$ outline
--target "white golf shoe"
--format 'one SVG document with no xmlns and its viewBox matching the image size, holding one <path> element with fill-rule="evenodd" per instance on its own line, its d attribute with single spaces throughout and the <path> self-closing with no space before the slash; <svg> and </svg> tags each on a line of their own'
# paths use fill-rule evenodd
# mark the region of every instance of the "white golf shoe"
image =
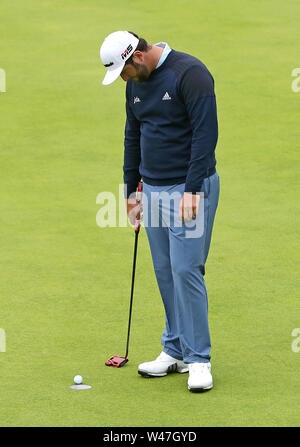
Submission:
<svg viewBox="0 0 300 447">
<path fill-rule="evenodd" d="M 211 372 L 211 366 L 210 362 L 206 363 L 191 363 L 188 365 L 189 367 L 188 390 L 197 392 L 198 391 L 203 391 L 211 389 L 213 386 L 213 380 Z"/>
<path fill-rule="evenodd" d="M 173 372 L 184 373 L 188 372 L 188 365 L 181 360 L 176 359 L 162 351 L 158 357 L 154 361 L 148 362 L 143 363 L 138 366 L 138 373 L 145 377 L 162 377 L 168 374 Z"/>
</svg>

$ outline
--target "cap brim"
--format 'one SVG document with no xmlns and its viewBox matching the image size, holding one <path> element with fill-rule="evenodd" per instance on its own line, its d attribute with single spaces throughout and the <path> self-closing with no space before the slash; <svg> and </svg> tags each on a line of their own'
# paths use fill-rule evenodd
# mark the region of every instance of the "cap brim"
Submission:
<svg viewBox="0 0 300 447">
<path fill-rule="evenodd" d="M 107 70 L 106 74 L 102 82 L 103 85 L 107 85 L 111 84 L 118 78 L 124 67 L 125 63 L 124 64 L 124 65 L 113 70 Z"/>
</svg>

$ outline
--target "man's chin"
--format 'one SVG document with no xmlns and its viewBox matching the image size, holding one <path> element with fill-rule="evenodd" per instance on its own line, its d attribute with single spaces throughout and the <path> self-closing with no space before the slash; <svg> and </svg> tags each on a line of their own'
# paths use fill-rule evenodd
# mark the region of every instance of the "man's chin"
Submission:
<svg viewBox="0 0 300 447">
<path fill-rule="evenodd" d="M 149 78 L 150 77 L 145 77 L 141 78 L 138 78 L 136 82 L 137 82 L 141 83 L 147 81 Z"/>
<path fill-rule="evenodd" d="M 150 74 L 148 75 L 137 76 L 133 78 L 132 79 L 136 82 L 141 83 L 147 81 L 149 78 Z"/>
</svg>

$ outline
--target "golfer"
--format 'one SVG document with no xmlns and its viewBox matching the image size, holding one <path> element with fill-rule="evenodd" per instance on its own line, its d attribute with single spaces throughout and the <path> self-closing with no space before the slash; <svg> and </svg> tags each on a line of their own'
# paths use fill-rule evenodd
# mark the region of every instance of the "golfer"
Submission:
<svg viewBox="0 0 300 447">
<path fill-rule="evenodd" d="M 117 31 L 106 37 L 100 49 L 100 57 L 107 70 L 103 84 L 111 84 L 120 76 L 126 83 L 126 114 L 124 162 L 123 167 L 127 213 L 133 225 L 141 210 L 135 197 L 138 181 L 143 180 L 143 207 L 144 219 L 158 285 L 165 309 L 165 328 L 161 340 L 163 350 L 156 359 L 139 365 L 138 372 L 144 377 L 160 377 L 172 372 L 184 373 L 189 371 L 188 386 L 189 391 L 210 390 L 213 386 L 210 358 L 211 343 L 209 334 L 207 291 L 204 278 L 206 261 L 209 250 L 213 225 L 219 197 L 219 178 L 216 168 L 215 150 L 218 134 L 216 102 L 213 77 L 203 63 L 194 56 L 171 49 L 165 41 L 152 45 L 134 33 L 126 31 Z"/>
</svg>

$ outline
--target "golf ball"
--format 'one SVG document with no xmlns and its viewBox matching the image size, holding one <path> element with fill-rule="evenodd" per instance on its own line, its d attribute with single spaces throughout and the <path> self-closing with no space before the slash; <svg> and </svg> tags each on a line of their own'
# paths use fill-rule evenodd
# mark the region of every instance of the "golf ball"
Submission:
<svg viewBox="0 0 300 447">
<path fill-rule="evenodd" d="M 74 378 L 74 383 L 77 384 L 81 384 L 83 380 L 82 376 L 80 375 L 75 375 Z"/>
</svg>

